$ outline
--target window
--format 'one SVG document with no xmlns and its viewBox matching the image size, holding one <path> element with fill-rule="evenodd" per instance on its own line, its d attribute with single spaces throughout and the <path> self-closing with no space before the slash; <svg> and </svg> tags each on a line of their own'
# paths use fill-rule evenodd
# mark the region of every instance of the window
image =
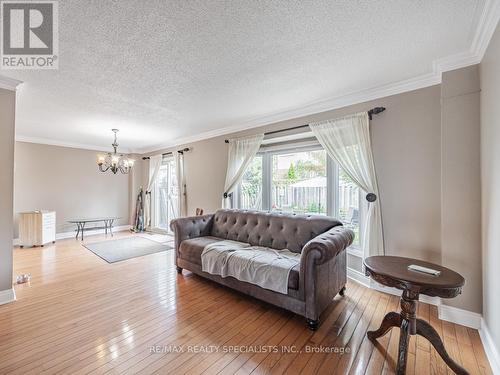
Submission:
<svg viewBox="0 0 500 375">
<path fill-rule="evenodd" d="M 251 209 L 262 210 L 262 166 L 263 158 L 261 155 L 257 155 L 252 161 L 243 175 L 241 184 L 240 185 L 240 201 L 239 207 L 245 209 Z"/>
<path fill-rule="evenodd" d="M 271 209 L 284 212 L 302 213 L 327 214 L 327 176 L 326 153 L 324 150 L 313 150 L 315 151 L 289 152 L 272 155 L 271 203 Z"/>
<path fill-rule="evenodd" d="M 168 159 L 164 159 L 160 168 L 154 188 L 152 192 L 153 211 L 152 214 L 153 223 L 152 224 L 153 230 L 162 231 L 170 231 L 169 224 L 171 220 L 177 217 L 178 197 L 177 180 L 176 178 L 175 163 L 172 157 Z"/>
<path fill-rule="evenodd" d="M 361 219 L 365 209 L 360 205 L 362 192 L 336 163 L 331 160 L 320 146 L 297 147 L 291 148 L 289 144 L 286 148 L 276 148 L 271 151 L 261 151 L 254 158 L 243 175 L 236 201 L 237 206 L 244 209 L 267 210 L 304 214 L 316 214 L 336 217 L 355 232 L 355 239 L 353 243 L 353 248 L 360 247 Z"/>
</svg>

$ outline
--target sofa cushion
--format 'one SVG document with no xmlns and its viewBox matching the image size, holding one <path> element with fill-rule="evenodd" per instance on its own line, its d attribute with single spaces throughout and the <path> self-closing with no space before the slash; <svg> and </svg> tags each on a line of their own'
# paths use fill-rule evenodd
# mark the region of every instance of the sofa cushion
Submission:
<svg viewBox="0 0 500 375">
<path fill-rule="evenodd" d="M 341 222 L 333 218 L 317 215 L 302 215 L 248 211 L 244 210 L 218 210 L 214 216 L 212 228 L 212 236 L 230 240 L 244 242 L 256 246 L 261 246 L 268 247 L 279 250 L 284 249 L 299 253 L 308 241 L 336 226 L 342 225 Z"/>
<path fill-rule="evenodd" d="M 182 241 L 179 248 L 179 256 L 180 258 L 197 265 L 201 267 L 201 255 L 206 245 L 223 240 L 217 237 L 209 236 L 205 237 L 199 237 Z M 300 264 L 292 268 L 289 275 L 288 284 L 289 289 L 298 290 L 299 286 L 299 274 Z"/>
<path fill-rule="evenodd" d="M 222 241 L 222 239 L 220 238 L 209 236 L 204 237 L 199 237 L 185 240 L 181 242 L 179 249 L 179 257 L 185 260 L 198 265 L 201 266 L 201 254 L 206 245 L 216 242 Z"/>
</svg>

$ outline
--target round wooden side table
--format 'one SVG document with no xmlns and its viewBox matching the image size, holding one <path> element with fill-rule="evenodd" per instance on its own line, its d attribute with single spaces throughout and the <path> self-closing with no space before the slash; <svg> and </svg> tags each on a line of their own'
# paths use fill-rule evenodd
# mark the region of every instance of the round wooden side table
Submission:
<svg viewBox="0 0 500 375">
<path fill-rule="evenodd" d="M 375 331 L 368 331 L 367 336 L 370 340 L 374 340 L 384 335 L 393 327 L 400 327 L 400 332 L 398 357 L 396 373 L 405 375 L 408 352 L 409 335 L 419 335 L 425 337 L 433 346 L 447 365 L 458 375 L 469 373 L 455 362 L 448 354 L 439 335 L 433 327 L 424 320 L 416 318 L 416 307 L 420 294 L 445 298 L 452 298 L 460 294 L 465 281 L 461 275 L 447 268 L 434 264 L 409 258 L 390 256 L 373 256 L 365 259 L 364 263 L 367 275 L 380 284 L 402 290 L 401 305 L 401 313 L 389 312 L 384 318 L 379 328 Z M 433 275 L 407 269 L 411 265 L 418 265 L 440 271 L 440 275 Z"/>
</svg>

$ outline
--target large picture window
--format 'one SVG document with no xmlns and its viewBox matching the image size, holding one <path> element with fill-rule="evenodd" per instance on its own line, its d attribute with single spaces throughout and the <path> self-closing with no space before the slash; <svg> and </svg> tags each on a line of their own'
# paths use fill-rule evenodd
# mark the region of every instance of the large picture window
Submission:
<svg viewBox="0 0 500 375">
<path fill-rule="evenodd" d="M 299 148 L 290 146 L 266 151 L 259 152 L 252 161 L 244 174 L 238 190 L 239 192 L 236 200 L 238 207 L 243 209 L 266 210 L 302 214 L 316 214 L 336 217 L 355 232 L 356 236 L 352 248 L 360 247 L 361 223 L 364 210 L 360 205 L 360 189 L 350 179 L 327 155 L 320 145 Z"/>
<path fill-rule="evenodd" d="M 326 154 L 324 150 L 312 150 L 314 151 L 289 152 L 272 155 L 271 202 L 271 209 L 279 211 L 298 213 L 302 213 L 327 214 L 327 171 Z"/>
</svg>

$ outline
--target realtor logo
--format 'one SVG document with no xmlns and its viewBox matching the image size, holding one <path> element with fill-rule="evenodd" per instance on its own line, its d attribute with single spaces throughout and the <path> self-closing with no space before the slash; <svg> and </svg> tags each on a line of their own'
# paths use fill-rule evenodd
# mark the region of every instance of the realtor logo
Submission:
<svg viewBox="0 0 500 375">
<path fill-rule="evenodd" d="M 57 1 L 35 1 L 31 2 L 7 0 L 1 2 L 1 11 L 0 15 L 2 35 L 1 40 L 1 69 L 58 69 L 58 6 Z"/>
</svg>

